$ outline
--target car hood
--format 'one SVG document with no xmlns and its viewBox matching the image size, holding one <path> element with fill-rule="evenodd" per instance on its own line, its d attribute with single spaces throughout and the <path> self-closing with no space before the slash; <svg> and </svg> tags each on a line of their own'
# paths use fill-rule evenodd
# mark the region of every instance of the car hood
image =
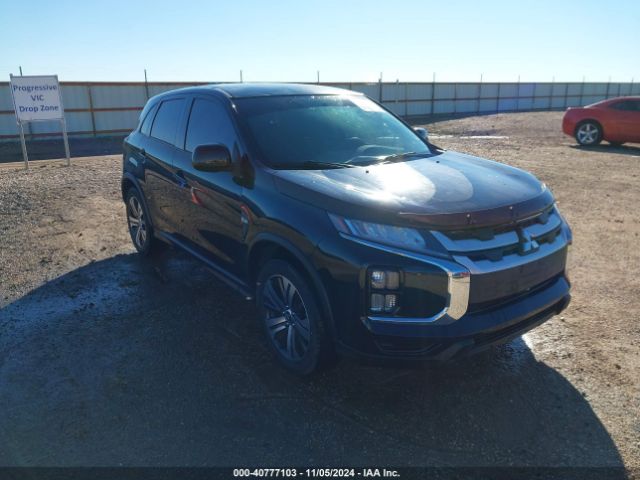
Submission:
<svg viewBox="0 0 640 480">
<path fill-rule="evenodd" d="M 367 217 L 384 213 L 401 217 L 409 221 L 455 226 L 513 221 L 541 210 L 553 203 L 553 197 L 543 184 L 533 175 L 522 170 L 489 160 L 453 152 L 445 152 L 425 158 L 409 161 L 348 168 L 317 170 L 276 170 L 276 186 L 282 193 L 338 213 Z"/>
</svg>

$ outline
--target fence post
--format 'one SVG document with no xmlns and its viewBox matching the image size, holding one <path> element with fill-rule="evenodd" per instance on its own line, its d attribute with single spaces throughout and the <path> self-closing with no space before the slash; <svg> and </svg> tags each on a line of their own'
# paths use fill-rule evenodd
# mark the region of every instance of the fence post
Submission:
<svg viewBox="0 0 640 480">
<path fill-rule="evenodd" d="M 94 108 L 92 96 L 92 92 L 91 85 L 90 83 L 87 83 L 87 89 L 89 105 L 91 120 L 93 136 L 96 137 L 97 135 L 95 119 Z"/>
<path fill-rule="evenodd" d="M 477 104 L 477 109 L 476 113 L 479 114 L 481 110 L 481 100 L 482 88 L 483 74 L 481 74 L 480 79 L 480 81 L 478 85 Z"/>
<path fill-rule="evenodd" d="M 405 82 L 404 87 L 404 97 L 405 115 L 403 116 L 407 117 L 408 115 L 408 84 L 409 83 Z"/>
<path fill-rule="evenodd" d="M 580 90 L 580 106 L 582 106 L 583 102 L 584 86 L 585 82 L 585 78 L 583 75 L 583 77 Z"/>
<path fill-rule="evenodd" d="M 435 81 L 436 77 L 435 72 L 433 73 L 432 84 L 431 96 L 430 109 L 430 115 L 433 115 L 434 113 L 435 90 Z"/>
<path fill-rule="evenodd" d="M 453 85 L 454 91 L 453 106 L 454 108 L 453 110 L 454 116 L 457 112 L 457 83 L 454 83 Z"/>
<path fill-rule="evenodd" d="M 564 108 L 566 109 L 568 106 L 568 88 L 569 84 L 567 83 L 565 83 L 564 100 Z"/>
<path fill-rule="evenodd" d="M 145 84 L 145 89 L 146 97 L 147 101 L 148 101 L 150 97 L 149 94 L 148 82 L 147 77 L 147 73 L 146 69 L 144 69 L 144 73 L 145 81 L 144 86 Z"/>
<path fill-rule="evenodd" d="M 498 89 L 496 99 L 496 113 L 499 113 L 500 109 L 500 103 L 499 105 L 500 100 L 501 90 L 501 82 L 499 82 L 498 85 Z"/>
</svg>

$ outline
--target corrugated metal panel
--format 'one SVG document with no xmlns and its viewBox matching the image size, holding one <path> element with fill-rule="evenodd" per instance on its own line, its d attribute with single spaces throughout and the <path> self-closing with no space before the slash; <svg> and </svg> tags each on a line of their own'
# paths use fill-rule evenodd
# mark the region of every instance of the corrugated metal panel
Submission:
<svg viewBox="0 0 640 480">
<path fill-rule="evenodd" d="M 18 127 L 16 121 L 15 114 L 9 115 L 0 115 L 0 135 L 19 135 Z"/>
<path fill-rule="evenodd" d="M 582 103 L 579 97 L 568 97 L 566 106 L 581 106 L 585 104 L 583 103 Z"/>
<path fill-rule="evenodd" d="M 535 88 L 535 84 L 533 83 L 520 83 L 518 87 L 518 96 L 521 97 L 529 97 L 533 96 L 536 89 Z"/>
<path fill-rule="evenodd" d="M 11 96 L 10 85 L 0 85 L 0 110 L 14 110 L 13 102 Z"/>
<path fill-rule="evenodd" d="M 519 98 L 517 101 L 517 109 L 520 110 L 531 110 L 533 107 L 533 98 L 529 97 L 524 97 L 526 98 Z"/>
<path fill-rule="evenodd" d="M 456 98 L 464 98 L 469 99 L 474 98 L 474 99 L 478 97 L 480 85 L 478 84 L 457 84 L 456 87 Z"/>
<path fill-rule="evenodd" d="M 382 91 L 382 98 L 383 102 L 387 101 L 404 100 L 404 84 L 383 84 Z"/>
<path fill-rule="evenodd" d="M 90 107 L 88 88 L 87 86 L 69 85 L 62 85 L 61 88 L 63 104 L 65 109 L 89 109 Z"/>
<path fill-rule="evenodd" d="M 502 83 L 500 86 L 500 98 L 509 97 L 516 97 L 518 94 L 518 84 L 516 83 Z"/>
<path fill-rule="evenodd" d="M 143 85 L 137 86 L 111 86 L 95 85 L 91 87 L 94 108 L 135 107 L 143 107 L 147 101 L 145 89 Z"/>
<path fill-rule="evenodd" d="M 53 133 L 62 133 L 61 124 L 59 121 L 48 121 L 46 122 L 35 122 L 28 124 L 32 134 Z"/>
<path fill-rule="evenodd" d="M 546 96 L 550 96 L 552 91 L 552 84 L 544 83 L 538 83 L 536 84 L 535 85 L 535 96 L 537 97 Z"/>
<path fill-rule="evenodd" d="M 480 102 L 479 108 L 481 112 L 491 112 L 496 111 L 497 106 L 496 108 L 497 103 L 496 100 L 481 99 Z"/>
<path fill-rule="evenodd" d="M 407 88 L 407 98 L 411 100 L 422 100 L 431 98 L 433 89 L 431 84 L 409 84 Z"/>
<path fill-rule="evenodd" d="M 434 102 L 434 114 L 439 114 L 454 113 L 454 102 L 451 100 L 438 100 Z"/>
<path fill-rule="evenodd" d="M 494 98 L 498 96 L 499 84 L 495 83 L 484 83 L 481 85 L 480 94 L 481 98 Z"/>
<path fill-rule="evenodd" d="M 552 86 L 552 95 L 555 96 L 564 96 L 567 88 L 567 84 L 565 83 L 554 83 Z"/>
<path fill-rule="evenodd" d="M 476 112 L 478 109 L 478 102 L 475 100 L 457 100 L 454 107 L 456 113 L 465 113 Z"/>
<path fill-rule="evenodd" d="M 550 108 L 551 102 L 549 97 L 544 97 L 540 98 L 535 98 L 533 102 L 533 107 L 531 108 L 538 109 L 543 109 Z"/>
<path fill-rule="evenodd" d="M 435 84 L 435 100 L 446 99 L 453 99 L 455 96 L 455 84 L 449 83 L 442 84 Z"/>
<path fill-rule="evenodd" d="M 568 83 L 567 95 L 579 95 L 582 93 L 583 89 L 583 84 L 579 83 L 570 83 L 569 85 Z"/>
<path fill-rule="evenodd" d="M 498 103 L 498 110 L 501 111 L 512 111 L 517 109 L 517 99 L 509 99 L 501 98 Z"/>
<path fill-rule="evenodd" d="M 94 113 L 95 116 L 96 130 L 106 130 L 125 129 L 132 130 L 136 126 L 138 121 L 139 111 L 103 111 Z"/>
<path fill-rule="evenodd" d="M 92 131 L 91 112 L 67 112 L 65 115 L 67 126 L 67 130 L 72 132 L 75 131 Z"/>
<path fill-rule="evenodd" d="M 426 115 L 430 114 L 431 105 L 431 101 L 416 101 L 414 102 L 408 102 L 407 107 L 407 115 Z"/>
<path fill-rule="evenodd" d="M 611 90 L 610 85 L 598 83 L 584 83 L 583 95 L 606 95 L 608 89 Z"/>
</svg>

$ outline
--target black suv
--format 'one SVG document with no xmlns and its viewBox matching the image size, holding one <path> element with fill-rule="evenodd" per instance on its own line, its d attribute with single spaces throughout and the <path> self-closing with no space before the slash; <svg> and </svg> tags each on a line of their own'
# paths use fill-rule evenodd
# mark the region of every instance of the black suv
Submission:
<svg viewBox="0 0 640 480">
<path fill-rule="evenodd" d="M 529 173 L 495 162 L 443 150 L 429 143 L 425 130 L 413 128 L 375 102 L 356 92 L 314 85 L 264 84 L 232 84 L 185 88 L 152 97 L 141 113 L 139 126 L 125 139 L 122 188 L 132 240 L 139 253 L 147 254 L 166 241 L 205 262 L 227 283 L 249 299 L 256 298 L 260 321 L 271 349 L 285 366 L 301 374 L 311 373 L 338 353 L 376 360 L 442 360 L 472 353 L 520 335 L 567 307 L 570 287 L 565 268 L 571 233 L 546 186 Z"/>
</svg>

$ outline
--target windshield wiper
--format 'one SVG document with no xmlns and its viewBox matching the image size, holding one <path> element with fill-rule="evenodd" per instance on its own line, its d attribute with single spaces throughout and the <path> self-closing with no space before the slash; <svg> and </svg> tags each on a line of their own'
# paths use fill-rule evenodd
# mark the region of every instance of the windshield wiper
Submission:
<svg viewBox="0 0 640 480">
<path fill-rule="evenodd" d="M 379 163 L 390 163 L 405 160 L 409 158 L 418 157 L 422 157 L 427 156 L 431 154 L 430 152 L 424 152 L 420 153 L 413 151 L 398 153 L 387 156 L 382 159 Z"/>
<path fill-rule="evenodd" d="M 295 164 L 287 165 L 292 169 L 313 169 L 346 168 L 354 168 L 355 166 L 353 165 L 342 163 L 322 162 L 318 161 L 305 161 L 299 164 Z"/>
</svg>

